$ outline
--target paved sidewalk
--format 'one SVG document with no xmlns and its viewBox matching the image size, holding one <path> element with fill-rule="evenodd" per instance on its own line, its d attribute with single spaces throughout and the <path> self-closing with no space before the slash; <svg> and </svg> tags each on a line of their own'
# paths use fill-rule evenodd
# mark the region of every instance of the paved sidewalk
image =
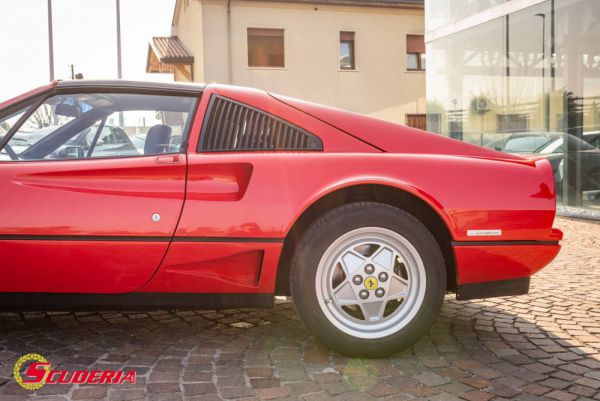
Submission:
<svg viewBox="0 0 600 401">
<path fill-rule="evenodd" d="M 439 319 L 428 335 L 411 349 L 391 358 L 374 360 L 352 359 L 328 352 L 306 331 L 290 303 L 282 301 L 273 310 L 163 311 L 143 313 L 100 312 L 96 313 L 0 313 L 0 400 L 40 399 L 53 400 L 103 399 L 108 400 L 199 400 L 208 401 L 226 399 L 262 400 L 279 399 L 313 401 L 407 400 L 411 399 L 487 401 L 491 399 L 550 400 L 600 399 L 600 224 L 559 218 L 556 225 L 565 231 L 562 253 L 550 266 L 534 277 L 530 295 L 510 298 L 459 302 L 448 296 Z M 56 367 L 71 369 L 136 369 L 139 381 L 135 385 L 101 386 L 47 385 L 35 393 L 20 388 L 11 377 L 14 363 L 19 356 L 33 352 L 42 354 Z"/>
</svg>

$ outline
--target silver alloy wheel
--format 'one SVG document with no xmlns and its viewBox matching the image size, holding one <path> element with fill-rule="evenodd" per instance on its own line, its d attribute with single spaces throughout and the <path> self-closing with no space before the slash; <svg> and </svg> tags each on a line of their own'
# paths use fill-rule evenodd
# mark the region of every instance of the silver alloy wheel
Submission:
<svg viewBox="0 0 600 401">
<path fill-rule="evenodd" d="M 422 259 L 412 244 L 403 236 L 393 231 L 378 227 L 366 227 L 351 231 L 341 236 L 330 245 L 321 258 L 317 271 L 315 283 L 319 305 L 331 323 L 337 328 L 345 333 L 358 338 L 371 339 L 382 338 L 396 333 L 412 321 L 423 302 L 426 286 L 426 275 Z"/>
</svg>

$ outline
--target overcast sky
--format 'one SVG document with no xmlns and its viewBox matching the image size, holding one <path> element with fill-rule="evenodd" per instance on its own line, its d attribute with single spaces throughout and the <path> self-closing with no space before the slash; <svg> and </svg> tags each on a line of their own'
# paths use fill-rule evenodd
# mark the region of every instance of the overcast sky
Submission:
<svg viewBox="0 0 600 401">
<path fill-rule="evenodd" d="M 75 73 L 80 72 L 87 79 L 117 78 L 116 25 L 116 0 L 52 0 L 54 36 L 54 66 L 56 79 L 66 79 L 70 77 L 70 64 L 75 64 Z M 0 67 L 0 102 L 28 90 L 49 82 L 48 28 L 47 21 L 47 0 L 0 0 L 0 49 L 2 53 Z M 123 75 L 124 79 L 159 80 L 171 80 L 170 76 L 145 73 L 148 42 L 152 36 L 169 36 L 174 0 L 121 0 L 121 22 Z"/>
</svg>

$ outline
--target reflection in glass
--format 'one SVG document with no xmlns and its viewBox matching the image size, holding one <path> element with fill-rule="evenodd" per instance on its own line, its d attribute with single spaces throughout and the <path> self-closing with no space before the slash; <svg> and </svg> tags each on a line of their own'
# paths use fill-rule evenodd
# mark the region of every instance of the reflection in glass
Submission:
<svg viewBox="0 0 600 401">
<path fill-rule="evenodd" d="M 536 155 L 548 158 L 554 168 L 558 201 L 566 205 L 600 209 L 600 23 L 600 0 L 565 0 L 558 2 L 548 0 L 472 27 L 440 36 L 427 44 L 428 62 L 427 79 L 428 121 L 438 121 L 435 128 L 444 135 L 501 151 L 527 156 Z M 427 30 L 431 31 L 499 5 L 505 1 L 449 0 L 428 0 L 426 6 Z"/>
</svg>

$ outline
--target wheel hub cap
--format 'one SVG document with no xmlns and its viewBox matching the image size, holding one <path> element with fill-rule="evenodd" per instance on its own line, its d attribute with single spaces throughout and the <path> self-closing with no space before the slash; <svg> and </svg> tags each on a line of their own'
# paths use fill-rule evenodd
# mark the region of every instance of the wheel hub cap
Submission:
<svg viewBox="0 0 600 401">
<path fill-rule="evenodd" d="M 376 278 L 371 276 L 369 276 L 365 279 L 364 283 L 366 289 L 369 290 L 374 290 L 377 288 L 378 284 L 378 282 Z"/>
<path fill-rule="evenodd" d="M 362 338 L 379 338 L 395 333 L 409 323 L 417 312 L 422 303 L 425 290 L 425 271 L 420 255 L 408 240 L 396 232 L 378 227 L 369 227 L 351 231 L 341 236 L 326 250 L 319 264 L 315 283 L 320 306 L 332 324 L 348 334 Z"/>
</svg>

